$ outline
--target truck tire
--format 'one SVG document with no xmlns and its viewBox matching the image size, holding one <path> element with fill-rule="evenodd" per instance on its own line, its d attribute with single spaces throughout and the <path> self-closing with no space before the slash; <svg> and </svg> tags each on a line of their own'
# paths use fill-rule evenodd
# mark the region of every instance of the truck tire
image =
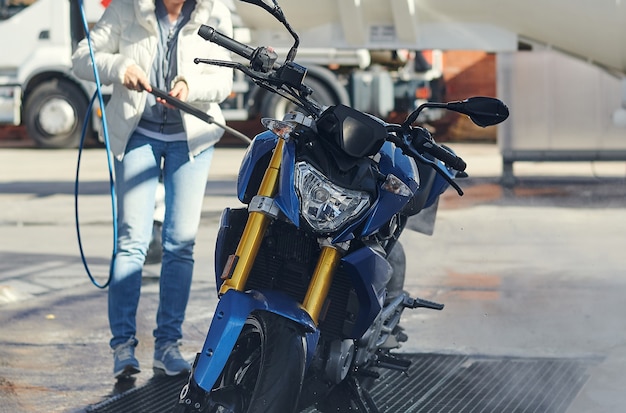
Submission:
<svg viewBox="0 0 626 413">
<path fill-rule="evenodd" d="M 262 118 L 265 117 L 277 119 L 283 119 L 285 114 L 293 110 L 298 109 L 296 105 L 284 98 L 276 94 L 267 92 L 264 96 L 261 102 L 260 114 Z M 314 90 L 311 98 L 323 106 L 332 105 L 342 103 L 330 89 L 322 82 L 314 78 L 308 78 L 303 82 Z"/>
<path fill-rule="evenodd" d="M 24 121 L 27 134 L 40 148 L 74 148 L 79 146 L 83 126 L 83 122 L 87 114 L 88 100 L 82 90 L 75 83 L 62 79 L 54 79 L 37 85 L 28 95 L 24 107 Z M 87 127 L 89 138 L 91 138 L 91 127 Z"/>
</svg>

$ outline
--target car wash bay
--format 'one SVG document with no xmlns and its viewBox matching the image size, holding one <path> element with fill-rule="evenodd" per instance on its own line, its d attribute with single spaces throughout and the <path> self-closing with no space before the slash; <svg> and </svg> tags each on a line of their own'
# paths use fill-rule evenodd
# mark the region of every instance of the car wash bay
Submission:
<svg viewBox="0 0 626 413">
<path fill-rule="evenodd" d="M 471 177 L 463 184 L 466 194 L 462 199 L 449 191 L 442 200 L 434 234 L 431 238 L 409 230 L 403 235 L 408 257 L 407 291 L 446 304 L 444 311 L 406 311 L 403 323 L 410 340 L 398 351 L 414 361 L 407 377 L 395 372 L 386 373 L 371 393 L 382 411 L 493 412 L 616 412 L 626 407 L 623 371 L 626 364 L 626 334 L 622 315 L 626 313 L 623 242 L 626 231 L 626 198 L 625 165 L 616 163 L 516 164 L 517 186 L 507 190 L 498 184 L 502 163 L 495 145 L 459 144 L 453 148 L 467 160 Z M 90 284 L 79 257 L 73 213 L 74 151 L 45 151 L 5 148 L 0 154 L 0 233 L 0 284 L 2 288 L 0 347 L 0 395 L 6 412 L 115 412 L 123 402 L 125 411 L 169 411 L 181 383 L 153 378 L 151 334 L 158 289 L 157 266 L 147 266 L 138 321 L 141 334 L 137 354 L 144 370 L 130 388 L 117 385 L 112 378 L 106 314 L 106 293 Z M 183 354 L 191 358 L 201 346 L 215 306 L 212 252 L 218 215 L 224 206 L 234 204 L 234 178 L 243 150 L 221 148 L 208 182 L 198 247 L 194 288 L 187 315 Z M 107 275 L 111 246 L 110 209 L 104 154 L 95 149 L 85 155 L 80 201 L 82 235 L 90 268 L 101 279 Z"/>
</svg>

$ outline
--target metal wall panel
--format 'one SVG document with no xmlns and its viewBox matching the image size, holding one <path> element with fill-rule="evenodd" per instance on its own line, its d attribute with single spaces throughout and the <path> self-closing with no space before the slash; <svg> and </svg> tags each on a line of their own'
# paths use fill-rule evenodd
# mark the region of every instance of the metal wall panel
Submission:
<svg viewBox="0 0 626 413">
<path fill-rule="evenodd" d="M 601 160 L 626 160 L 626 128 L 613 122 L 614 113 L 622 106 L 622 79 L 594 65 L 571 56 L 546 48 L 529 52 L 502 53 L 498 55 L 498 95 L 509 106 L 511 113 L 509 120 L 500 126 L 498 141 L 505 164 L 505 174 L 513 161 L 526 160 L 534 161 Z"/>
</svg>

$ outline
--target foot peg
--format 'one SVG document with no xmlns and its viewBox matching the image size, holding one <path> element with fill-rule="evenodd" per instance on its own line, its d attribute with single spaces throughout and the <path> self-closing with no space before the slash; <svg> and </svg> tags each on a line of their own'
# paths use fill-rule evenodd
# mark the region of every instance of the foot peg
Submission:
<svg viewBox="0 0 626 413">
<path fill-rule="evenodd" d="M 411 361 L 403 359 L 397 358 L 393 356 L 385 354 L 379 354 L 376 362 L 376 366 L 378 367 L 405 372 L 408 370 L 411 364 Z"/>
<path fill-rule="evenodd" d="M 425 308 L 437 310 L 442 310 L 445 305 L 434 302 L 418 298 L 406 297 L 403 303 L 405 307 L 414 309 L 417 308 Z"/>
</svg>

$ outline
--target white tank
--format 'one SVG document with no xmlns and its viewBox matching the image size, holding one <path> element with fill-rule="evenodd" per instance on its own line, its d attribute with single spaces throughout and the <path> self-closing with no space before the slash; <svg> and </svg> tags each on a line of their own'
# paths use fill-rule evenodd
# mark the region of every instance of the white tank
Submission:
<svg viewBox="0 0 626 413">
<path fill-rule="evenodd" d="M 294 30 L 300 34 L 302 47 L 366 48 L 371 49 L 421 49 L 505 51 L 517 50 L 518 40 L 542 43 L 614 70 L 626 73 L 626 0 L 374 0 L 278 0 Z M 245 24 L 256 32 L 252 37 L 259 45 L 288 46 L 292 40 L 284 29 L 267 13 L 255 6 L 237 1 L 235 5 Z"/>
</svg>

